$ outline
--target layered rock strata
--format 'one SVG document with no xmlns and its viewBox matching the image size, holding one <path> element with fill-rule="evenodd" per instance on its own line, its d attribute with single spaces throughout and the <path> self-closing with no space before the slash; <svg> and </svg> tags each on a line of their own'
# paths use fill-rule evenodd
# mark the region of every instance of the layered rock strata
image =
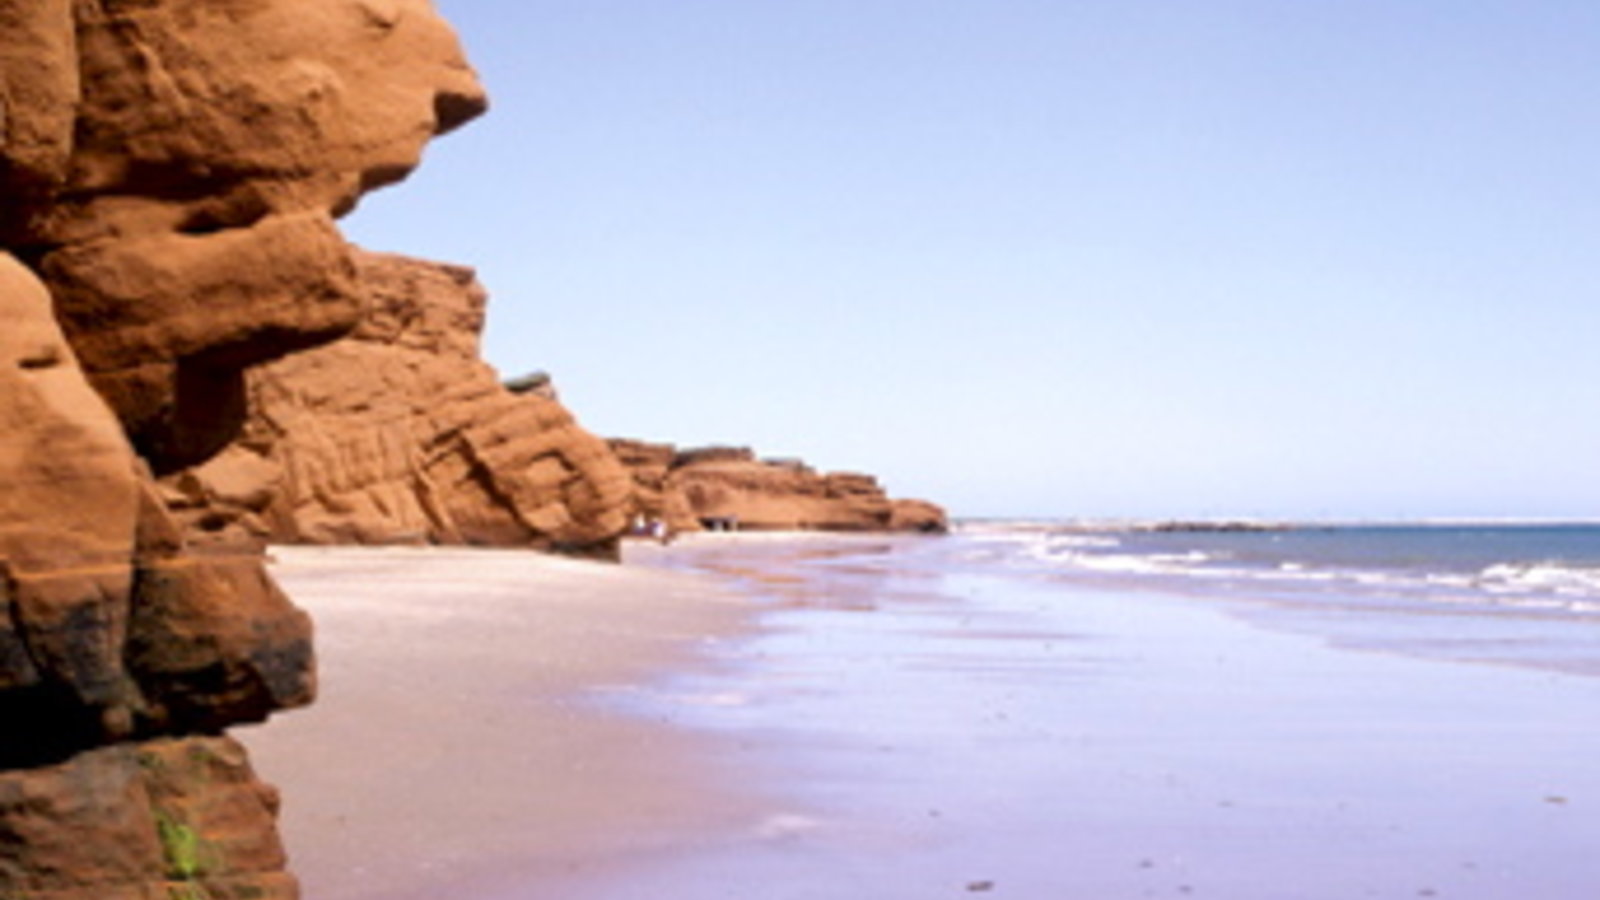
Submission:
<svg viewBox="0 0 1600 900">
<path fill-rule="evenodd" d="M 687 497 L 671 477 L 677 461 L 678 451 L 674 445 L 629 439 L 610 439 L 609 445 L 629 474 L 632 482 L 627 508 L 630 522 L 662 521 L 674 532 L 696 531 L 701 528 L 697 514 L 690 505 Z"/>
<path fill-rule="evenodd" d="M 602 440 L 581 429 L 542 378 L 514 392 L 478 356 L 487 296 L 470 269 L 392 255 L 361 253 L 355 257 L 357 279 L 369 297 L 368 313 L 346 339 L 255 368 L 247 376 L 250 414 L 242 439 L 208 463 L 166 480 L 167 498 L 192 534 L 236 541 L 241 533 L 284 543 L 362 544 L 419 543 L 521 546 L 600 556 L 612 555 L 626 521 L 629 477 Z"/>
<path fill-rule="evenodd" d="M 712 529 L 944 532 L 948 526 L 944 510 L 926 501 L 891 499 L 873 476 L 849 472 L 819 473 L 798 459 L 760 459 L 747 447 L 707 447 L 680 451 L 671 445 L 613 438 L 610 445 L 631 471 L 635 485 L 630 513 L 637 518 L 664 521 L 674 532 Z"/>
<path fill-rule="evenodd" d="M 206 458 L 229 440 L 243 410 L 243 368 L 338 336 L 356 325 L 363 304 L 349 249 L 331 221 L 368 189 L 398 180 L 415 165 L 425 142 L 484 109 L 483 95 L 448 31 L 423 0 L 263 0 L 219 4 L 210 0 L 4 0 L 4 50 L 7 140 L 0 182 L 7 199 L 0 240 L 30 260 L 50 285 L 60 318 L 91 381 L 116 410 L 135 444 L 159 472 Z"/>
<path fill-rule="evenodd" d="M 240 433 L 248 367 L 334 338 L 356 326 L 365 302 L 351 252 L 332 223 L 365 190 L 403 178 L 429 139 L 482 111 L 485 100 L 452 35 L 425 0 L 0 0 L 0 484 L 0 817 L 0 897 L 75 900 L 190 896 L 280 898 L 297 896 L 274 831 L 275 800 L 222 729 L 311 701 L 315 688 L 310 624 L 267 577 L 259 555 L 193 548 L 167 509 L 153 477 L 209 460 Z"/>
</svg>

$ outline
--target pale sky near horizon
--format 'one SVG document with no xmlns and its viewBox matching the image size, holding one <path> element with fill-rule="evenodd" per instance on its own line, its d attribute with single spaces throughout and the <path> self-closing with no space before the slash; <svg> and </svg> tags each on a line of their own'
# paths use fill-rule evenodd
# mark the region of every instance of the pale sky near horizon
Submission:
<svg viewBox="0 0 1600 900">
<path fill-rule="evenodd" d="M 1600 204 L 1600 7 L 1595 2 L 1078 0 L 531 0 L 439 0 L 492 94 L 490 115 L 431 146 L 424 167 L 404 185 L 367 198 L 345 226 L 362 245 L 474 265 L 492 294 L 486 356 L 507 376 L 545 368 L 582 422 L 598 433 L 695 444 L 736 443 L 830 468 L 875 472 L 895 495 L 928 496 L 961 515 L 1261 516 L 1279 518 L 1600 517 L 1600 304 L 1596 297 Z"/>
</svg>

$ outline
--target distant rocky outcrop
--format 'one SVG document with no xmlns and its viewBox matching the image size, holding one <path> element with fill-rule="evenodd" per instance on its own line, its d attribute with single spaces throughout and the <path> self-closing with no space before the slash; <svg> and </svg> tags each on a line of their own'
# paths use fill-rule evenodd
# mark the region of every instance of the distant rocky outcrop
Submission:
<svg viewBox="0 0 1600 900">
<path fill-rule="evenodd" d="M 1233 520 L 1175 520 L 1161 522 L 1140 526 L 1136 529 L 1165 533 L 1254 533 L 1291 530 L 1292 526 L 1276 523 Z"/>
<path fill-rule="evenodd" d="M 608 556 L 627 523 L 628 475 L 603 441 L 583 430 L 556 398 L 547 375 L 527 376 L 506 387 L 478 354 L 487 296 L 471 269 L 383 254 L 357 253 L 355 278 L 370 300 L 367 312 L 350 337 L 255 368 L 248 374 L 249 416 L 242 439 L 208 463 L 164 480 L 167 500 L 197 540 L 237 540 L 242 534 L 287 543 L 361 544 L 426 543 L 533 547 Z"/>
<path fill-rule="evenodd" d="M 888 530 L 898 532 L 907 532 L 931 534 L 942 534 L 949 531 L 948 516 L 944 508 L 931 502 L 917 499 L 896 499 L 891 501 L 891 514 Z"/>
<path fill-rule="evenodd" d="M 154 478 L 206 462 L 235 438 L 243 425 L 248 367 L 336 338 L 357 325 L 365 299 L 353 256 L 332 222 L 366 190 L 401 179 L 416 163 L 426 141 L 481 112 L 486 101 L 452 34 L 424 0 L 0 0 L 0 485 L 0 897 L 99 900 L 140 897 L 291 898 L 298 894 L 275 833 L 276 796 L 254 778 L 242 748 L 222 734 L 226 727 L 311 701 L 315 688 L 310 623 L 271 582 L 257 553 L 195 548 L 166 510 Z"/>
<path fill-rule="evenodd" d="M 631 472 L 634 479 L 633 516 L 663 520 L 673 531 L 697 531 L 708 527 L 747 530 L 902 531 L 940 534 L 949 528 L 944 510 L 929 502 L 890 499 L 873 476 L 855 473 L 820 473 L 795 459 L 760 459 L 750 448 L 721 446 L 680 450 L 670 445 L 615 438 L 610 444 Z"/>
<path fill-rule="evenodd" d="M 608 444 L 631 477 L 631 492 L 626 508 L 630 521 L 662 521 L 674 532 L 695 531 L 701 528 L 695 511 L 689 504 L 686 496 L 670 479 L 679 453 L 674 445 L 627 439 L 611 439 Z"/>
</svg>

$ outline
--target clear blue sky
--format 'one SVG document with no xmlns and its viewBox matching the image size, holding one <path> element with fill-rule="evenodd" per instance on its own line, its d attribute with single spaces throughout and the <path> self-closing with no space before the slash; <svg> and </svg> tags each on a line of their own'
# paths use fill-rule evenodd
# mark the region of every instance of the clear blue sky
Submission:
<svg viewBox="0 0 1600 900">
<path fill-rule="evenodd" d="M 1450 0 L 1166 0 L 535 0 L 516 3 L 440 0 L 493 96 L 490 116 L 431 146 L 425 166 L 405 185 L 368 198 L 346 226 L 366 246 L 473 264 L 493 294 L 486 354 L 505 376 L 546 368 L 582 421 L 596 432 L 694 444 L 724 442 L 880 475 L 894 494 L 929 496 L 963 515 L 1254 515 L 1280 517 L 1600 516 L 1600 3 Z"/>
</svg>

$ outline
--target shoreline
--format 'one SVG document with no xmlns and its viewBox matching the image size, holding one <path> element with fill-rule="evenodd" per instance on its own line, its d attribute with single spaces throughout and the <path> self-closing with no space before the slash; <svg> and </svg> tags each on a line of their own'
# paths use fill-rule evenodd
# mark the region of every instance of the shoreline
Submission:
<svg viewBox="0 0 1600 900">
<path fill-rule="evenodd" d="M 1493 900 L 1511 896 L 1582 900 L 1600 883 L 1600 865 L 1586 849 L 1600 830 L 1600 725 L 1593 721 L 1600 685 L 1592 678 L 1340 647 L 1318 636 L 1264 627 L 1211 600 L 1059 583 L 970 561 L 959 544 L 855 535 L 784 542 L 762 534 L 639 546 L 621 568 L 503 551 L 285 551 L 277 573 L 318 618 L 330 710 L 295 712 L 245 740 L 285 797 L 284 831 L 308 897 L 641 900 L 761 895 L 786 900 L 862 896 L 899 900 L 970 896 L 1126 898 L 1190 894 L 1256 900 L 1431 896 Z M 584 636 L 590 655 L 569 665 L 564 634 Z M 340 593 L 352 573 L 366 586 L 354 600 Z M 418 685 L 390 683 L 408 665 Z M 431 675 L 422 668 L 442 662 L 463 667 Z M 460 600 L 440 613 L 440 591 Z M 390 704 L 358 703 L 370 690 Z"/>
</svg>

